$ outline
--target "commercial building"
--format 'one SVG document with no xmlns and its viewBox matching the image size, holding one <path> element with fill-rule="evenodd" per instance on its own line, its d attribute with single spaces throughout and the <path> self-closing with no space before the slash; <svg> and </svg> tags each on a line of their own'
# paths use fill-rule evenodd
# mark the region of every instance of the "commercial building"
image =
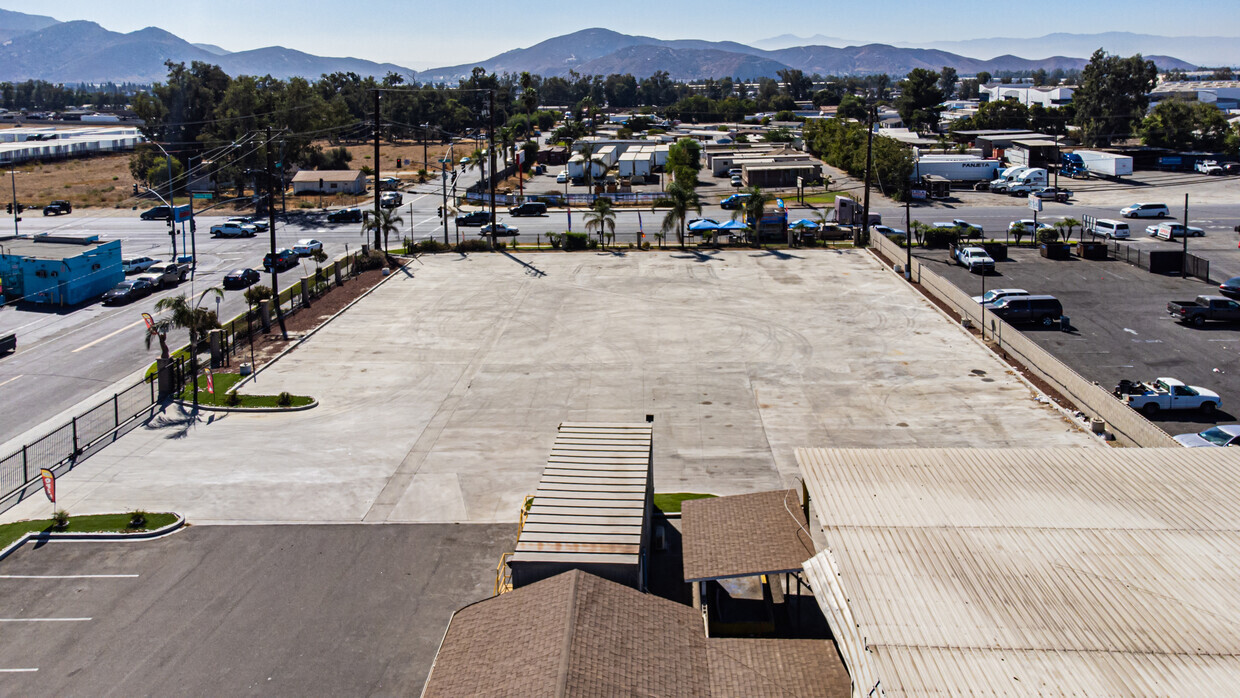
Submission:
<svg viewBox="0 0 1240 698">
<path fill-rule="evenodd" d="M 742 180 L 745 185 L 766 188 L 790 188 L 798 186 L 798 179 L 805 185 L 819 184 L 822 180 L 822 165 L 816 161 L 808 162 L 776 162 L 768 164 L 747 164 L 742 167 Z"/>
<path fill-rule="evenodd" d="M 75 305 L 98 297 L 124 279 L 121 257 L 121 244 L 119 240 L 101 241 L 98 235 L 76 236 L 42 234 L 31 237 L 15 236 L 0 238 L 0 281 L 7 302 L 22 301 L 55 305 Z"/>
<path fill-rule="evenodd" d="M 1072 103 L 1075 86 L 1056 86 L 1052 87 L 1042 86 L 1003 84 L 993 83 L 979 87 L 979 97 L 981 102 L 993 102 L 1006 99 L 1018 102 L 1026 106 L 1039 105 L 1045 108 L 1056 108 Z"/>
<path fill-rule="evenodd" d="M 136 127 L 118 127 L 69 128 L 45 127 L 21 127 L 0 130 L 0 165 L 12 164 L 34 160 L 53 160 L 132 150 L 146 139 Z"/>
<path fill-rule="evenodd" d="M 361 171 L 347 170 L 301 170 L 292 178 L 293 194 L 365 194 L 367 179 Z"/>
<path fill-rule="evenodd" d="M 1224 111 L 1240 108 L 1240 80 L 1204 80 L 1200 81 L 1184 81 L 1164 82 L 1156 86 L 1149 95 L 1152 104 L 1168 99 L 1178 99 L 1186 101 L 1194 101 L 1211 104 Z"/>
</svg>

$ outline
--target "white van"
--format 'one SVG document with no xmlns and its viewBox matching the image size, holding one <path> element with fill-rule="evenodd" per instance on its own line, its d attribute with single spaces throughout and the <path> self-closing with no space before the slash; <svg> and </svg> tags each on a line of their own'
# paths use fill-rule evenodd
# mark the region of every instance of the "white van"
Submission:
<svg viewBox="0 0 1240 698">
<path fill-rule="evenodd" d="M 1093 228 L 1089 232 L 1095 235 L 1110 239 L 1128 239 L 1130 236 L 1130 231 L 1127 223 L 1122 222 L 1110 219 L 1099 219 L 1094 221 Z"/>
</svg>

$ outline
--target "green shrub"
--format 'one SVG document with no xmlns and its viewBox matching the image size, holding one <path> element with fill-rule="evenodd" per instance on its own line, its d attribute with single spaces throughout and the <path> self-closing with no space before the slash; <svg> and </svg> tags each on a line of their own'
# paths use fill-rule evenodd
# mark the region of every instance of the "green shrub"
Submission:
<svg viewBox="0 0 1240 698">
<path fill-rule="evenodd" d="M 593 239 L 586 233 L 574 232 L 565 232 L 563 242 L 565 251 L 574 251 L 590 249 L 597 247 L 597 241 Z"/>
<path fill-rule="evenodd" d="M 376 250 L 370 250 L 366 255 L 359 254 L 356 259 L 356 267 L 358 272 L 381 268 L 386 265 L 386 256 L 382 251 Z"/>
<path fill-rule="evenodd" d="M 906 245 L 907 239 L 906 235 L 897 234 L 888 236 L 888 239 L 897 245 L 903 247 Z"/>
<path fill-rule="evenodd" d="M 293 401 L 293 396 L 286 391 L 278 394 L 276 404 L 281 407 L 287 407 L 291 405 Z"/>
<path fill-rule="evenodd" d="M 227 393 L 225 401 L 226 406 L 235 407 L 242 405 L 242 398 L 240 394 L 234 391 L 232 391 Z"/>
<path fill-rule="evenodd" d="M 450 250 L 451 246 L 435 240 L 428 239 L 420 241 L 414 245 L 412 251 L 424 253 L 431 253 L 446 252 Z"/>
<path fill-rule="evenodd" d="M 483 239 L 467 239 L 452 247 L 454 251 L 459 253 L 478 252 L 485 252 L 490 251 L 489 243 Z"/>
<path fill-rule="evenodd" d="M 948 228 L 930 228 L 925 231 L 923 239 L 926 247 L 935 248 L 944 248 L 950 245 L 958 242 L 959 234 L 956 229 Z"/>
<path fill-rule="evenodd" d="M 268 286 L 259 284 L 249 287 L 244 293 L 244 298 L 248 305 L 253 306 L 258 306 L 262 301 L 272 297 L 272 290 Z"/>
<path fill-rule="evenodd" d="M 69 513 L 63 509 L 57 509 L 52 516 L 53 526 L 56 530 L 63 530 L 67 528 L 69 524 Z"/>
<path fill-rule="evenodd" d="M 131 512 L 127 527 L 131 529 L 145 529 L 147 525 L 148 513 L 142 510 L 136 510 Z"/>
<path fill-rule="evenodd" d="M 1052 229 L 1042 229 L 1037 232 L 1037 241 L 1042 244 L 1056 243 L 1059 239 L 1059 231 Z"/>
</svg>

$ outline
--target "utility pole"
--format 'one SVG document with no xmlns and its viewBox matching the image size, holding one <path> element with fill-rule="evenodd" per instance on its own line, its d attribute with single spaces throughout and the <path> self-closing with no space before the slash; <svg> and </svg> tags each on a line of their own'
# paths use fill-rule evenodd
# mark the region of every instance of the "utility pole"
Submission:
<svg viewBox="0 0 1240 698">
<path fill-rule="evenodd" d="M 442 174 L 441 179 L 443 201 L 442 212 L 442 217 L 444 236 L 444 244 L 449 245 L 449 240 L 447 190 L 447 180 L 448 174 L 446 162 L 441 162 L 441 170 Z M 447 160 L 447 158 L 441 158 L 441 160 Z"/>
<path fill-rule="evenodd" d="M 19 234 L 19 224 L 20 220 L 16 195 L 15 178 L 16 170 L 10 170 L 9 173 L 11 175 L 12 189 L 12 208 L 14 223 L 14 234 L 15 236 Z"/>
<path fill-rule="evenodd" d="M 421 136 L 423 149 L 423 171 L 429 171 L 428 156 L 428 128 L 425 123 L 421 132 Z"/>
<path fill-rule="evenodd" d="M 495 168 L 496 164 L 495 149 L 495 90 L 488 90 L 489 103 L 488 154 L 488 161 L 490 208 L 491 235 L 489 236 L 491 249 L 494 250 L 496 234 Z"/>
<path fill-rule="evenodd" d="M 276 230 L 274 206 L 273 178 L 271 152 L 272 137 L 269 125 L 266 129 L 266 172 L 267 176 L 269 233 L 270 237 L 271 269 L 273 298 L 277 317 L 283 339 L 287 342 L 288 334 L 279 298 L 278 276 Z"/>
<path fill-rule="evenodd" d="M 167 165 L 169 193 L 168 192 L 169 220 L 170 234 L 172 245 L 172 261 L 175 262 L 177 258 L 176 251 L 176 209 L 173 190 L 172 158 L 171 154 L 165 151 L 165 156 Z"/>
<path fill-rule="evenodd" d="M 905 205 L 906 221 L 906 255 L 905 276 L 911 283 L 911 254 L 912 236 L 910 206 L 910 202 L 906 199 Z"/>
<path fill-rule="evenodd" d="M 1182 266 L 1182 278 L 1187 278 L 1187 268 L 1188 264 L 1187 259 L 1188 254 L 1187 250 L 1188 234 L 1188 206 L 1189 196 L 1186 192 L 1185 197 L 1183 219 L 1183 224 L 1184 228 L 1183 235 Z"/>
<path fill-rule="evenodd" d="M 379 221 L 381 193 L 380 188 L 380 132 L 381 128 L 380 113 L 380 92 L 376 89 L 374 93 L 374 143 L 373 147 L 374 177 L 375 184 L 374 195 L 375 241 L 374 246 L 377 250 L 380 246 L 380 232 Z"/>
<path fill-rule="evenodd" d="M 864 189 L 863 214 L 862 230 L 868 233 L 869 229 L 870 195 L 870 186 L 872 159 L 873 122 L 876 114 L 876 107 L 871 107 L 867 115 L 867 146 Z M 854 243 L 858 244 L 863 237 L 854 231 Z"/>
</svg>

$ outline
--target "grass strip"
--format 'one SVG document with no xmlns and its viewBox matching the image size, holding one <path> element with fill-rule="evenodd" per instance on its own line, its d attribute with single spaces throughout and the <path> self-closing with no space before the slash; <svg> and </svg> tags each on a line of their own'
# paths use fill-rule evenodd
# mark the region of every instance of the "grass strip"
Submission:
<svg viewBox="0 0 1240 698">
<path fill-rule="evenodd" d="M 237 395 L 239 402 L 230 403 L 228 392 L 241 378 L 238 373 L 212 373 L 214 393 L 207 392 L 207 381 L 205 375 L 198 377 L 198 402 L 202 405 L 257 408 L 298 407 L 310 404 L 314 401 L 312 397 L 291 395 L 287 405 L 281 405 L 279 395 Z M 190 380 L 180 395 L 180 400 L 193 401 L 193 384 Z"/>
<path fill-rule="evenodd" d="M 120 514 L 88 515 L 70 517 L 68 526 L 64 529 L 56 530 L 52 519 L 22 521 L 0 525 L 0 549 L 5 548 L 29 532 L 62 532 L 75 533 L 98 532 L 136 532 L 157 529 L 171 524 L 177 520 L 177 515 L 170 513 L 146 514 L 146 526 L 142 528 L 130 528 L 131 513 Z"/>
<path fill-rule="evenodd" d="M 676 492 L 678 493 L 655 493 L 653 501 L 655 508 L 665 513 L 679 513 L 683 502 L 689 500 L 709 498 L 713 498 L 717 495 L 704 493 Z"/>
</svg>

